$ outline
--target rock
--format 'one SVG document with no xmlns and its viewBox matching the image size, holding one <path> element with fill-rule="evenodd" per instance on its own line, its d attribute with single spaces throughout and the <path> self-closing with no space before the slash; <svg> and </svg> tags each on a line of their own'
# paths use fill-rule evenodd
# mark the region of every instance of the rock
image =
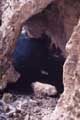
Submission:
<svg viewBox="0 0 80 120">
<path fill-rule="evenodd" d="M 8 93 L 4 93 L 2 98 L 2 102 L 3 101 L 6 103 L 10 103 L 11 102 L 13 98 L 12 94 Z"/>
<path fill-rule="evenodd" d="M 28 114 L 27 114 L 24 119 L 25 120 L 29 120 L 29 118 L 30 118 Z"/>
<path fill-rule="evenodd" d="M 57 93 L 57 91 L 55 87 L 51 85 L 43 83 L 38 82 L 34 82 L 33 84 L 32 82 L 32 87 L 35 95 L 38 96 L 47 96 L 45 95 L 50 96 L 55 96 Z"/>
<path fill-rule="evenodd" d="M 64 80 L 64 91 L 59 100 L 54 112 L 47 117 L 47 115 L 44 120 L 54 120 L 52 119 L 57 120 L 79 120 L 80 118 L 80 19 L 78 23 L 78 24 L 75 28 L 66 46 L 66 48 L 68 55 L 65 63 L 64 66 L 63 76 Z"/>
<path fill-rule="evenodd" d="M 4 108 L 5 112 L 8 117 L 14 117 L 19 113 L 15 111 L 17 111 L 15 107 L 14 106 L 9 104 L 7 106 L 5 103 Z"/>
<path fill-rule="evenodd" d="M 0 80 L 0 90 L 5 89 L 7 85 L 7 81 L 3 79 L 4 80 Z"/>
<path fill-rule="evenodd" d="M 71 2 L 68 0 L 59 0 L 61 1 L 56 1 L 54 2 L 45 9 L 44 10 L 44 11 L 38 14 L 33 16 L 27 21 L 26 21 L 25 25 L 25 29 L 26 27 L 28 32 L 29 30 L 30 34 L 34 34 L 36 36 L 40 36 L 40 34 L 44 32 L 50 36 L 51 38 L 51 43 L 50 47 L 52 48 L 53 43 L 54 44 L 60 48 L 62 52 L 62 53 L 66 58 L 66 55 L 65 46 L 71 35 L 73 31 L 74 26 L 77 24 L 80 13 L 79 8 L 80 8 L 80 4 L 78 0 L 74 2 L 72 1 L 74 0 L 71 0 Z"/>
<path fill-rule="evenodd" d="M 10 108 L 9 105 L 5 104 L 4 105 L 4 110 L 6 113 L 10 112 Z"/>
<path fill-rule="evenodd" d="M 0 102 L 0 120 L 7 120 L 7 117 L 4 110 L 4 103 L 1 99 Z"/>
</svg>

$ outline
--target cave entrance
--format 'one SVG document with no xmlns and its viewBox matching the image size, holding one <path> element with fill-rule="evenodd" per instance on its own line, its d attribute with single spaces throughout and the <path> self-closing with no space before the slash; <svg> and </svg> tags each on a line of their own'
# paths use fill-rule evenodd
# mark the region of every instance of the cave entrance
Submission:
<svg viewBox="0 0 80 120">
<path fill-rule="evenodd" d="M 60 14 L 59 9 L 56 3 L 49 5 L 45 10 L 38 14 L 33 16 L 27 21 L 23 24 L 21 32 L 16 44 L 16 47 L 13 54 L 13 63 L 15 68 L 21 75 L 21 76 L 17 83 L 8 85 L 8 89 L 13 88 L 14 90 L 14 87 L 22 91 L 26 91 L 26 90 L 32 82 L 39 81 L 43 83 L 47 83 L 55 86 L 59 93 L 62 93 L 64 88 L 63 85 L 63 66 L 65 59 L 65 46 L 64 39 L 66 39 L 63 22 L 62 16 Z"/>
<path fill-rule="evenodd" d="M 16 70 L 17 71 L 19 72 L 21 76 L 18 81 L 14 84 L 8 84 L 7 88 L 9 89 L 13 89 L 15 88 L 15 91 L 24 92 L 26 93 L 26 89 L 28 93 L 29 92 L 32 92 L 31 84 L 36 81 L 38 81 L 44 84 L 49 84 L 55 86 L 58 92 L 58 93 L 62 93 L 64 88 L 63 85 L 63 66 L 65 59 L 62 53 L 61 49 L 54 44 L 53 43 L 51 47 L 51 39 L 48 35 L 44 34 L 43 33 L 41 37 L 34 38 L 36 37 L 31 37 L 31 38 L 27 35 L 25 31 L 22 30 L 17 42 L 16 47 L 13 53 L 13 64 Z"/>
<path fill-rule="evenodd" d="M 25 22 L 22 28 L 22 30 L 19 37 L 20 37 L 22 33 L 22 41 L 26 39 L 30 39 L 28 41 L 31 42 L 27 47 L 29 49 L 25 49 L 27 50 L 27 58 L 30 58 L 30 51 L 32 51 L 34 53 L 32 59 L 28 59 L 28 61 L 24 62 L 23 61 L 23 56 L 22 59 L 23 64 L 22 64 L 17 67 L 21 67 L 20 72 L 22 71 L 23 72 L 23 76 L 21 73 L 21 76 L 17 83 L 14 86 L 13 84 L 8 87 L 9 90 L 9 88 L 14 90 L 15 87 L 15 90 L 20 92 L 20 90 L 23 91 L 27 89 L 28 85 L 35 81 L 39 81 L 45 83 L 51 84 L 55 86 L 59 92 L 60 93 L 62 93 L 64 88 L 63 85 L 63 66 L 65 59 L 65 46 L 68 39 L 69 38 L 70 38 L 71 33 L 74 26 L 77 22 L 75 21 L 78 19 L 77 12 L 74 12 L 74 15 L 71 14 L 73 13 L 72 5 L 71 7 L 72 2 L 69 7 L 68 5 L 67 13 L 68 17 L 65 17 L 64 13 L 63 15 L 63 11 L 61 5 L 59 8 L 58 4 L 54 3 L 54 4 L 49 5 L 44 11 L 30 18 L 29 20 Z M 42 69 L 40 69 L 41 66 L 37 66 L 39 67 L 39 70 L 40 72 L 37 71 L 38 69 L 33 69 L 37 64 L 37 60 L 36 56 L 37 54 L 39 59 L 40 58 L 45 58 L 40 60 L 42 61 Z M 26 36 L 28 35 L 24 33 L 28 33 L 30 35 L 34 34 L 33 35 L 35 36 L 32 42 L 31 41 L 32 38 Z M 68 16 L 71 15 L 73 16 L 72 17 L 75 18 L 74 22 L 71 21 L 69 24 L 69 19 L 70 20 L 71 20 L 71 16 Z M 18 48 L 22 55 L 23 49 L 25 47 Z M 25 64 L 33 66 L 32 69 L 29 69 Z M 32 104 L 30 104 L 30 102 L 27 103 L 31 106 L 31 111 L 30 116 L 32 112 L 33 115 L 32 107 Z M 50 111 L 51 108 L 46 110 L 46 112 L 49 111 L 52 113 L 53 111 L 53 105 L 52 107 L 52 111 Z M 47 99 L 43 99 L 43 103 L 43 105 L 46 100 L 48 101 L 49 104 L 49 98 Z M 42 102 L 37 102 L 37 107 L 39 104 L 39 108 L 42 103 Z M 47 40 L 49 37 L 50 42 L 47 44 Z M 35 39 L 37 44 L 35 46 L 34 42 L 34 39 Z M 14 66 L 16 69 L 18 71 L 15 64 L 14 62 Z M 37 48 L 32 50 L 31 49 L 31 48 Z M 32 98 L 29 100 L 32 102 Z M 52 106 L 52 102 L 53 98 L 50 103 L 51 103 Z M 39 55 L 40 52 L 42 56 L 40 57 L 40 53 Z M 46 41 L 44 41 L 45 37 L 46 39 Z M 45 43 L 44 45 L 41 43 Z M 48 46 L 46 47 L 46 43 Z M 40 51 L 38 51 L 39 49 L 40 47 Z M 64 23 L 68 22 L 67 24 Z M 41 106 L 43 107 L 47 106 L 45 105 L 46 106 Z M 15 55 L 18 56 L 18 54 Z M 19 45 L 18 42 L 17 44 Z M 21 45 L 22 47 L 22 42 Z M 32 71 L 32 76 L 31 74 Z M 49 108 L 50 104 L 48 107 Z M 45 46 L 46 48 L 45 50 Z M 27 71 L 26 69 L 27 67 Z M 40 100 L 42 101 L 42 99 Z M 28 108 L 27 106 L 26 108 Z M 43 39 L 43 42 L 42 40 Z M 39 45 L 41 46 L 38 46 Z M 30 109 L 30 106 L 29 107 Z M 40 114 L 41 116 L 41 113 Z"/>
</svg>

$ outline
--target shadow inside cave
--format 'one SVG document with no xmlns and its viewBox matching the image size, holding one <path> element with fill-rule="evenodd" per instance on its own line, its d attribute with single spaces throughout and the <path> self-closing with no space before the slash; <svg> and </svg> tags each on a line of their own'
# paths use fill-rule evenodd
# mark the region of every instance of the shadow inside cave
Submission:
<svg viewBox="0 0 80 120">
<path fill-rule="evenodd" d="M 21 75 L 21 76 L 17 82 L 15 83 L 9 83 L 4 91 L 7 92 L 12 92 L 18 94 L 32 94 L 33 92 L 32 88 L 31 87 L 31 83 L 37 81 L 44 83 L 47 83 L 53 85 L 57 88 L 58 92 L 58 93 L 62 93 L 64 89 L 62 77 L 63 71 L 63 66 L 65 59 L 62 55 L 62 53 L 60 49 L 55 47 L 54 43 L 53 46 L 54 47 L 50 50 L 48 47 L 50 38 L 49 39 L 47 35 L 42 35 L 42 37 L 37 39 L 31 38 L 33 39 L 27 38 L 24 36 L 26 35 L 21 35 L 19 38 L 18 43 L 17 41 L 16 47 L 13 54 L 13 64 L 15 68 Z M 44 41 L 42 40 L 43 38 L 44 40 Z"/>
</svg>

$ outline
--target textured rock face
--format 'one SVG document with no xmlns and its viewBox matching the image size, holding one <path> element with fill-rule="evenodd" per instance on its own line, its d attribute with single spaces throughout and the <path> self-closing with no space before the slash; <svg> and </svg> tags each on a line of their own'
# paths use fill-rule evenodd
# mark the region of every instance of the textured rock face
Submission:
<svg viewBox="0 0 80 120">
<path fill-rule="evenodd" d="M 64 56 L 65 56 L 65 47 L 67 39 L 66 40 L 66 35 L 64 27 L 64 21 L 62 11 L 60 10 L 60 6 L 63 10 L 63 6 L 62 5 L 61 7 L 59 2 L 53 2 L 53 3 L 49 5 L 46 9 L 42 10 L 44 11 L 40 13 L 31 17 L 27 22 L 26 20 L 25 27 L 26 25 L 26 30 L 28 31 L 33 35 L 37 37 L 39 37 L 41 34 L 42 33 L 44 32 L 50 36 L 52 41 L 50 46 L 52 49 L 52 44 L 55 44 L 56 46 L 57 48 L 57 46 L 61 48 L 59 49 L 61 49 Z"/>
<path fill-rule="evenodd" d="M 42 83 L 35 81 L 37 82 L 33 82 L 32 85 L 33 90 L 35 95 L 38 97 L 39 95 L 39 97 L 46 96 L 55 96 L 57 94 L 57 90 L 56 90 L 55 86 L 49 85 L 51 84 L 46 84 Z"/>
<path fill-rule="evenodd" d="M 62 51 L 65 57 L 66 55 L 65 50 L 65 46 L 71 35 L 73 31 L 74 26 L 77 25 L 78 20 L 80 13 L 79 9 L 80 7 L 80 2 L 77 0 L 76 1 L 70 0 L 72 1 L 66 0 L 61 0 L 57 2 L 56 1 L 54 2 L 45 9 L 44 10 L 44 11 L 36 15 L 35 15 L 28 20 L 25 24 L 26 28 L 30 31 L 29 32 L 35 36 L 41 36 L 39 35 L 43 32 L 46 32 L 51 38 L 52 39 L 51 48 L 53 43 L 57 45 L 56 46 L 60 47 L 60 48 Z"/>
<path fill-rule="evenodd" d="M 69 36 L 70 38 L 69 40 L 66 45 L 66 50 L 68 54 L 66 61 L 63 68 L 63 72 L 64 88 L 64 92 L 59 101 L 54 112 L 51 116 L 50 120 L 53 120 L 54 117 L 54 120 L 79 120 L 80 118 L 80 54 L 79 56 L 80 48 L 80 19 L 78 23 L 78 24 L 73 31 L 72 36 L 71 34 L 71 38 L 70 35 L 70 33 L 68 33 L 68 38 Z M 71 18 L 73 22 L 71 24 L 71 26 L 69 26 L 70 23 L 72 21 L 65 21 L 67 22 L 65 23 L 69 23 L 68 25 L 66 24 L 66 30 L 68 30 L 69 28 L 69 30 L 73 28 L 72 25 L 76 23 L 77 17 L 74 19 L 76 20 L 73 19 L 75 14 L 77 16 L 80 13 L 76 14 L 77 13 L 75 10 L 74 14 L 72 14 L 72 19 L 70 16 L 69 19 L 71 20 Z M 72 13 L 73 12 L 74 7 L 73 8 L 68 15 Z M 79 5 L 78 2 L 77 4 L 76 4 L 73 6 Z"/>
<path fill-rule="evenodd" d="M 51 0 L 44 0 L 46 1 L 40 0 L 19 0 L 14 2 L 13 0 L 4 0 L 4 1 L 2 0 L 1 3 L 2 7 L 1 5 L 1 9 L 2 17 L 1 15 L 2 21 L 2 23 L 0 29 L 0 83 L 1 89 L 5 87 L 8 81 L 10 81 L 8 82 L 15 81 L 17 80 L 19 76 L 17 72 L 15 71 L 14 70 L 13 66 L 10 64 L 12 63 L 11 60 L 11 55 L 15 46 L 16 40 L 20 32 L 21 27 L 23 23 L 33 15 L 39 12 L 44 8 L 50 3 L 53 1 Z M 12 79 L 9 74 L 11 73 L 8 71 L 12 71 L 11 76 L 14 76 L 14 80 L 12 80 Z M 8 79 L 7 77 L 8 75 Z"/>
<path fill-rule="evenodd" d="M 52 119 L 57 120 L 79 120 L 80 118 L 80 54 L 79 56 L 80 48 L 80 19 L 79 22 L 77 26 L 75 28 L 71 36 L 71 37 L 66 46 L 66 49 L 68 53 L 68 56 L 66 61 L 64 65 L 64 71 L 63 75 L 64 81 L 64 92 L 59 101 L 54 112 L 49 119 L 50 120 L 54 120 Z"/>
</svg>

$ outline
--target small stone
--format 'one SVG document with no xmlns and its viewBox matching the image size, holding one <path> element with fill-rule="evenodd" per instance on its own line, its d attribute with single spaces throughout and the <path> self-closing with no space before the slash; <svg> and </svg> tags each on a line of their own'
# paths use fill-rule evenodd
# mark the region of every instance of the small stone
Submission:
<svg viewBox="0 0 80 120">
<path fill-rule="evenodd" d="M 14 117 L 16 113 L 16 110 L 13 106 L 9 105 L 9 110 L 10 108 L 9 112 L 6 113 L 8 117 Z"/>
<path fill-rule="evenodd" d="M 56 90 L 55 86 L 53 86 L 49 84 L 37 82 L 33 82 L 35 83 L 32 83 L 32 87 L 35 95 L 40 97 L 41 96 L 55 96 L 57 94 L 57 90 Z"/>
<path fill-rule="evenodd" d="M 9 112 L 10 110 L 9 106 L 8 105 L 4 105 L 4 110 L 5 112 Z"/>
<path fill-rule="evenodd" d="M 2 102 L 3 101 L 6 103 L 10 103 L 12 100 L 12 94 L 10 93 L 4 93 L 2 98 Z"/>
<path fill-rule="evenodd" d="M 17 108 L 16 111 L 16 113 L 21 113 L 22 110 Z"/>
<path fill-rule="evenodd" d="M 0 100 L 0 120 L 7 120 L 7 117 L 4 110 L 4 104 L 2 100 Z"/>
<path fill-rule="evenodd" d="M 29 115 L 27 114 L 24 119 L 25 120 L 29 120 Z"/>
<path fill-rule="evenodd" d="M 13 112 L 10 112 L 8 115 L 9 118 L 12 117 L 10 118 L 14 117 Z"/>
</svg>

